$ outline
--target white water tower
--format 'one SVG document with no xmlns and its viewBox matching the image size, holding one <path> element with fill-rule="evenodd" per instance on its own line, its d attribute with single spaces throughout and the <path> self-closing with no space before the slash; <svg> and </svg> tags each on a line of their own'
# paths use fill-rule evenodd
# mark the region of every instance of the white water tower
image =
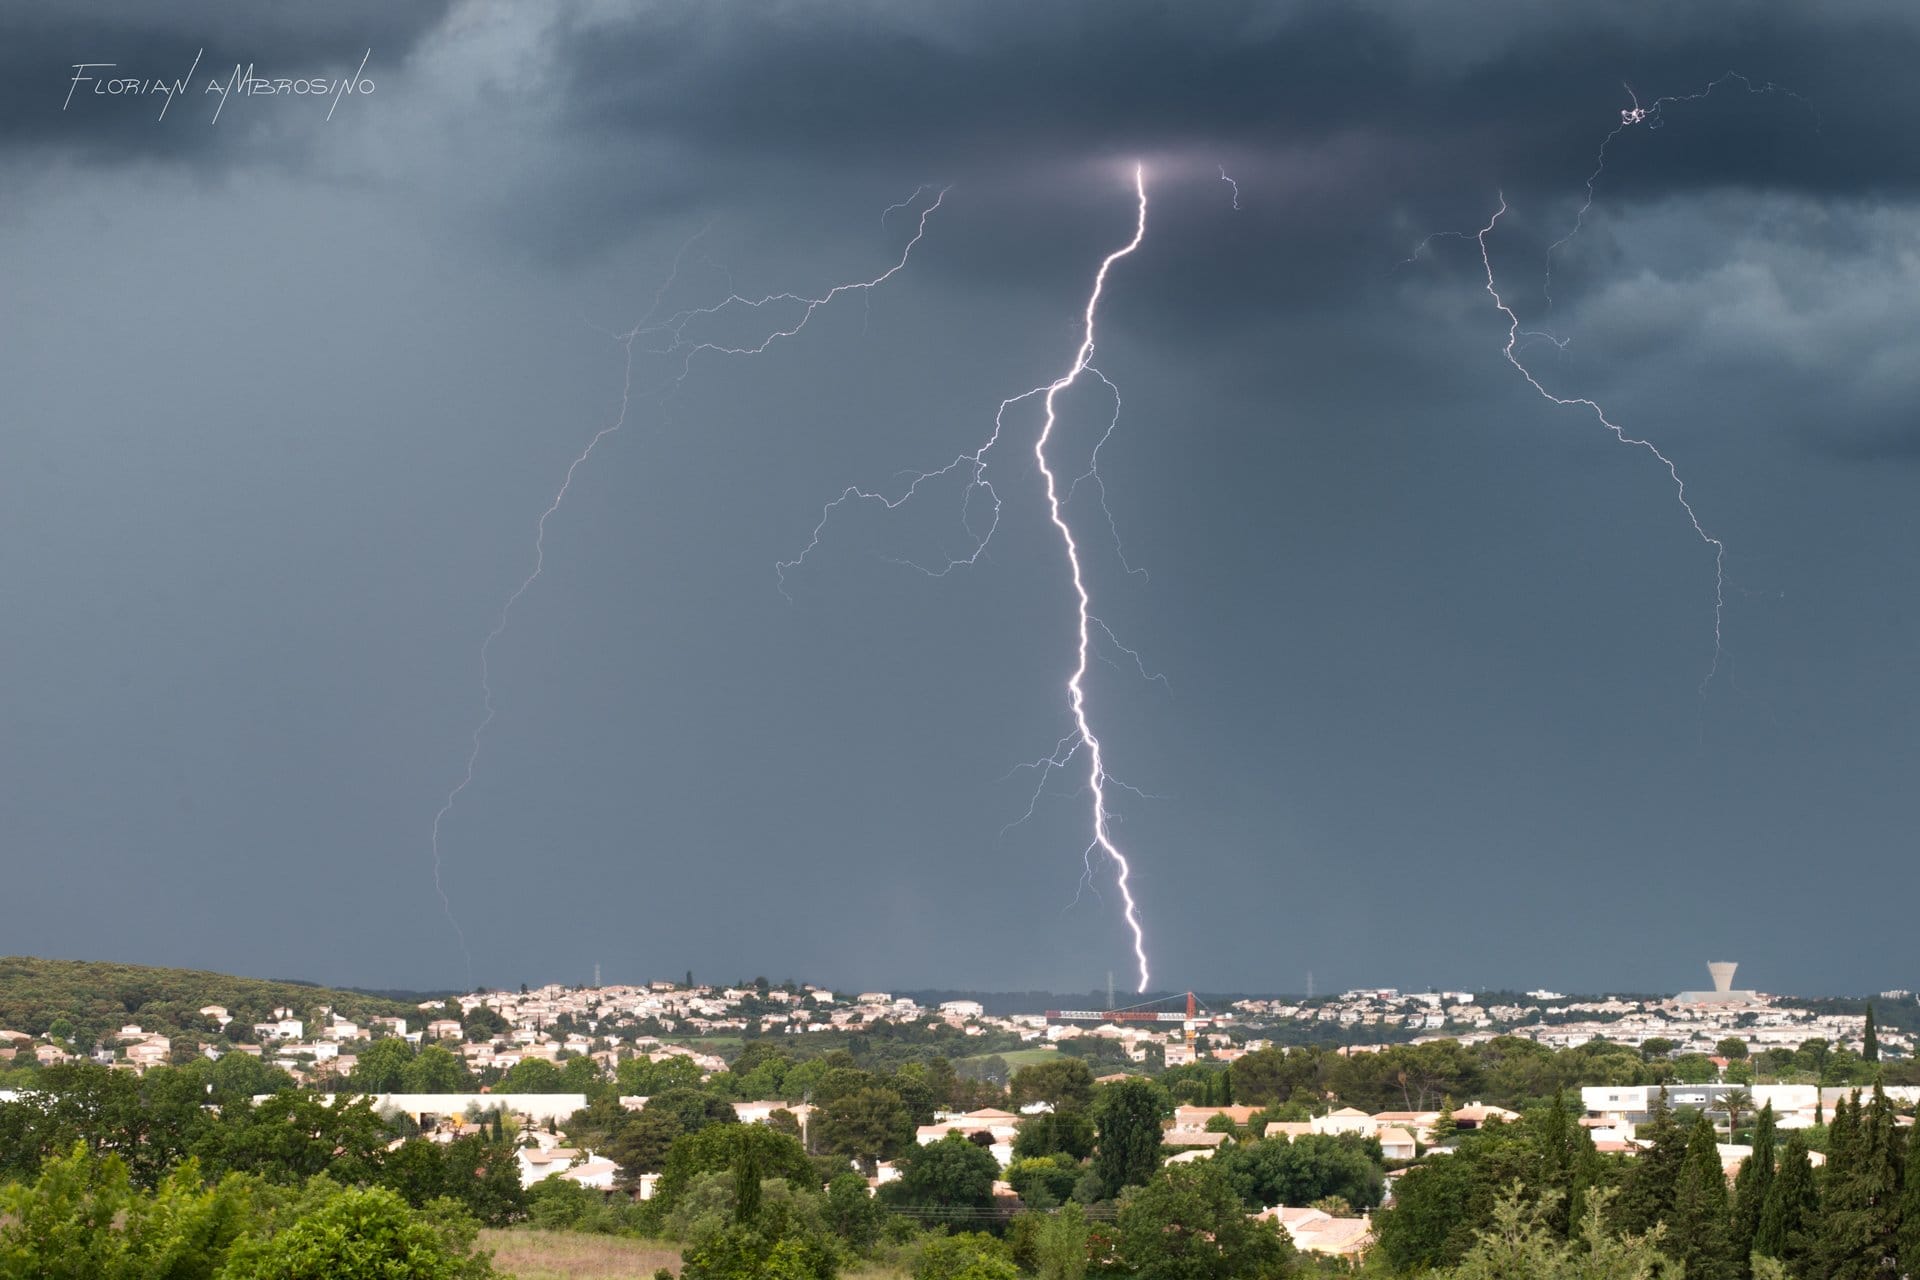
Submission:
<svg viewBox="0 0 1920 1280">
<path fill-rule="evenodd" d="M 1732 990 L 1732 982 L 1738 966 L 1737 962 L 1709 962 L 1707 966 L 1711 976 L 1715 993 L 1724 996 Z"/>
</svg>

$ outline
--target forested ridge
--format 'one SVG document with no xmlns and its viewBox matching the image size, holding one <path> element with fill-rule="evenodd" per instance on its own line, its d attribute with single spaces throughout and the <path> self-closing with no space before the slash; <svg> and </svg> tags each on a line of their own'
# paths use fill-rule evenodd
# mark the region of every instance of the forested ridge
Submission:
<svg viewBox="0 0 1920 1280">
<path fill-rule="evenodd" d="M 241 1025 L 267 1019 L 276 1007 L 292 1008 L 303 1019 L 314 1006 L 327 1005 L 344 1017 L 360 1021 L 376 1016 L 421 1017 L 416 1006 L 366 994 L 284 981 L 261 980 L 205 971 L 111 963 L 14 956 L 0 958 L 0 1028 L 43 1037 L 63 1018 L 75 1042 L 91 1043 L 134 1022 L 146 1031 L 165 1034 L 211 1034 L 215 1027 L 197 1011 L 212 1004 L 224 1007 Z"/>
</svg>

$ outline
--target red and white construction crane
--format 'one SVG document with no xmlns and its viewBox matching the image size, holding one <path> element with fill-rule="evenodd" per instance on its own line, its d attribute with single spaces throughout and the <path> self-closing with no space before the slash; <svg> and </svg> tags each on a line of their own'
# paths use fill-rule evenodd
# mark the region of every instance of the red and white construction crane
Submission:
<svg viewBox="0 0 1920 1280">
<path fill-rule="evenodd" d="M 1186 1047 L 1194 1051 L 1197 1028 L 1231 1020 L 1232 1015 L 1198 1011 L 1196 995 L 1190 991 L 1184 994 L 1185 1010 L 1156 1010 L 1151 1006 L 1181 999 L 1178 995 L 1165 997 L 1136 1006 L 1108 1011 L 1050 1010 L 1044 1014 L 1049 1021 L 1072 1021 L 1110 1023 L 1140 1022 L 1157 1023 L 1180 1023 L 1184 1030 Z"/>
</svg>

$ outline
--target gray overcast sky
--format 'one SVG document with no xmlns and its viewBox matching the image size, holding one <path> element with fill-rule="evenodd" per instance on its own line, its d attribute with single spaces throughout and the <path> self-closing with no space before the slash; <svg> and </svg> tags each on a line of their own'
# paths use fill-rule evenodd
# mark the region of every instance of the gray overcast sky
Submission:
<svg viewBox="0 0 1920 1280">
<path fill-rule="evenodd" d="M 1130 576 L 1087 485 L 1071 506 L 1098 612 L 1164 686 L 1109 648 L 1088 683 L 1117 798 L 1158 987 L 1277 990 L 1367 984 L 1678 990 L 1723 956 L 1772 991 L 1857 991 L 1911 982 L 1920 520 L 1920 206 L 1920 19 L 1906 2 L 1656 4 L 1092 3 L 213 4 L 0 5 L 0 810 L 7 950 L 421 988 L 469 980 L 434 888 L 428 832 L 480 717 L 479 642 L 534 563 L 534 526 L 579 450 L 620 413 L 624 331 L 645 315 L 874 277 L 902 255 L 919 184 L 953 184 L 904 270 L 751 358 L 635 347 L 632 400 L 545 528 L 545 568 L 490 651 L 496 708 L 472 782 L 443 824 L 444 883 L 481 982 L 789 975 L 844 985 L 1086 989 L 1132 967 L 1107 866 L 1074 906 L 1087 822 L 1077 764 L 1027 811 L 1034 760 L 1066 732 L 1074 611 L 1032 460 L 1033 405 L 1015 406 L 989 472 L 1005 511 L 980 562 L 936 581 L 897 564 L 966 548 L 955 483 L 895 510 L 843 507 L 782 597 L 775 574 L 846 485 L 890 489 L 984 440 L 997 403 L 1066 369 L 1093 268 L 1133 230 L 1128 161 L 1148 164 L 1148 236 L 1111 276 L 1096 361 L 1125 399 L 1100 465 Z M 1506 193 L 1492 261 L 1528 329 L 1522 356 L 1558 395 L 1592 397 L 1673 457 L 1704 527 L 1726 544 L 1725 654 L 1712 682 L 1714 567 L 1655 458 L 1533 393 L 1507 364 L 1473 240 L 1422 235 L 1479 228 Z M 1729 82 L 1616 137 L 1581 234 L 1544 266 L 1623 107 L 1698 92 L 1731 69 L 1790 94 Z M 341 99 L 206 94 L 246 62 L 262 77 L 347 77 L 363 62 L 373 90 Z M 1076 475 L 1108 424 L 1112 401 L 1092 382 L 1063 396 L 1056 457 Z M 743 345 L 799 319 L 792 303 L 695 322 L 688 340 Z M 200 61 L 181 98 L 100 95 L 73 75 L 174 79 Z"/>
</svg>

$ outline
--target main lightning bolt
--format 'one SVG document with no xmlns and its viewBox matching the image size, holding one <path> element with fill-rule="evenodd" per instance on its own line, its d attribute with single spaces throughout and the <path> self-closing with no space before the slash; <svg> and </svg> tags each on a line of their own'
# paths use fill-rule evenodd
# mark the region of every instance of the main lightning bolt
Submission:
<svg viewBox="0 0 1920 1280">
<path fill-rule="evenodd" d="M 1075 605 L 1077 643 L 1074 667 L 1065 685 L 1073 729 L 1047 756 L 1015 767 L 1036 769 L 1041 778 L 1025 816 L 1030 817 L 1049 776 L 1084 754 L 1091 807 L 1091 834 L 1082 856 L 1090 882 L 1093 855 L 1102 853 L 1113 863 L 1143 992 L 1151 975 L 1143 929 L 1131 887 L 1131 865 L 1112 834 L 1114 816 L 1108 804 L 1108 787 L 1133 790 L 1108 774 L 1104 749 L 1088 711 L 1085 681 L 1095 650 L 1096 628 L 1116 650 L 1132 658 L 1143 677 L 1157 680 L 1094 612 L 1082 565 L 1079 542 L 1065 514 L 1076 485 L 1090 478 L 1111 529 L 1112 521 L 1097 468 L 1098 451 L 1112 435 L 1119 411 L 1119 391 L 1092 363 L 1098 307 L 1113 265 L 1139 248 L 1144 238 L 1148 203 L 1142 165 L 1133 174 L 1137 203 L 1136 225 L 1131 240 L 1102 259 L 1082 314 L 1082 336 L 1068 369 L 1053 380 L 1001 400 L 995 412 L 991 433 L 977 449 L 959 454 L 943 466 L 917 474 L 895 495 L 851 486 L 826 504 L 807 544 L 794 559 L 777 563 L 776 572 L 784 595 L 789 572 L 799 569 L 817 547 L 834 512 L 848 502 L 876 503 L 888 510 L 899 508 L 932 483 L 951 476 L 964 477 L 960 519 L 969 541 L 968 549 L 938 565 L 902 562 L 935 578 L 979 561 L 998 526 L 1003 500 L 987 476 L 988 456 L 1003 437 L 1008 409 L 1039 396 L 1044 416 L 1032 450 L 1044 481 L 1048 515 L 1066 555 Z M 1057 399 L 1080 379 L 1089 374 L 1114 393 L 1115 410 L 1085 472 L 1062 491 L 1047 452 L 1058 422 Z M 975 501 L 990 503 L 983 529 L 974 524 Z"/>
<path fill-rule="evenodd" d="M 1130 886 L 1131 866 L 1111 835 L 1106 795 L 1107 776 L 1102 745 L 1087 715 L 1084 685 L 1091 653 L 1091 603 L 1074 534 L 1064 515 L 1055 477 L 1046 452 L 1056 424 L 1056 397 L 1087 371 L 1095 346 L 1095 318 L 1112 264 L 1136 251 L 1144 239 L 1148 207 L 1143 166 L 1136 165 L 1134 175 L 1138 206 L 1133 238 L 1102 260 L 1085 307 L 1083 337 L 1070 369 L 1046 387 L 1044 399 L 1044 424 L 1034 444 L 1034 455 L 1044 480 L 1050 520 L 1059 533 L 1068 561 L 1077 607 L 1077 664 L 1067 683 L 1070 706 L 1078 737 L 1087 751 L 1093 837 L 1088 850 L 1098 847 L 1116 864 L 1117 885 L 1123 901 L 1123 915 L 1132 934 L 1139 975 L 1139 990 L 1144 993 L 1150 978 L 1143 932 Z"/>
<path fill-rule="evenodd" d="M 448 921 L 459 939 L 470 982 L 473 976 L 472 953 L 444 885 L 441 837 L 443 824 L 473 781 L 487 731 L 498 716 L 490 664 L 491 646 L 506 632 L 516 605 L 541 576 L 545 561 L 544 540 L 548 522 L 562 508 L 576 475 L 604 440 L 625 428 L 634 394 L 634 353 L 640 339 L 665 337 L 665 346 L 640 348 L 650 355 L 681 355 L 676 372 L 651 390 L 656 398 L 681 387 L 696 355 L 748 356 L 763 353 L 779 341 L 797 336 L 820 309 L 846 293 L 859 292 L 865 297 L 904 268 L 926 232 L 928 219 L 940 206 L 948 190 L 943 188 L 919 214 L 917 229 L 893 264 L 873 278 L 836 284 L 817 297 L 787 292 L 751 298 L 735 293 L 713 305 L 680 311 L 658 322 L 654 320 L 698 234 L 684 246 L 641 320 L 626 332 L 612 335 L 623 350 L 623 381 L 618 410 L 612 421 L 598 430 L 568 465 L 558 488 L 536 521 L 533 567 L 506 600 L 478 649 L 484 714 L 472 731 L 463 772 L 433 817 L 430 840 L 434 886 Z M 758 311 L 782 303 L 799 307 L 798 319 L 773 326 L 760 341 L 739 345 L 688 338 L 688 328 L 696 322 L 732 310 Z M 914 204 L 927 189 L 924 185 L 904 202 L 889 207 L 884 215 Z"/>
</svg>

